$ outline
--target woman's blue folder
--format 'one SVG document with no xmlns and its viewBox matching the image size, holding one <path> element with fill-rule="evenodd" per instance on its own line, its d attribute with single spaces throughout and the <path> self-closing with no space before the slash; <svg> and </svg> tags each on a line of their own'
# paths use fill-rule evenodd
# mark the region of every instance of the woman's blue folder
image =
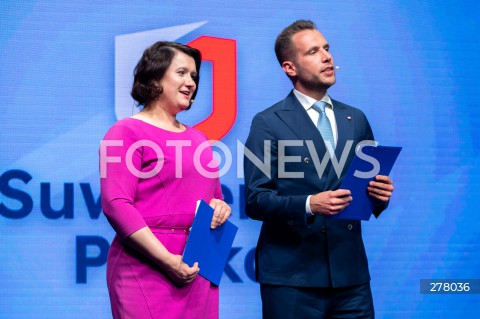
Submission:
<svg viewBox="0 0 480 319">
<path fill-rule="evenodd" d="M 234 224 L 227 220 L 224 224 L 213 229 L 210 228 L 212 217 L 215 210 L 204 201 L 200 199 L 197 209 L 195 217 L 187 242 L 183 255 L 183 261 L 190 266 L 197 262 L 200 269 L 199 274 L 212 283 L 218 286 L 220 282 L 232 245 L 238 229 Z"/>
</svg>

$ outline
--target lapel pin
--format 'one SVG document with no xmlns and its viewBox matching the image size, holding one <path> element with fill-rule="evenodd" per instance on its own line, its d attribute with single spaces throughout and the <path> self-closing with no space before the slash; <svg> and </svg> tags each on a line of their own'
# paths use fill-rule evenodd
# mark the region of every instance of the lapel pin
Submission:
<svg viewBox="0 0 480 319">
<path fill-rule="evenodd" d="M 351 121 L 349 120 L 352 120 L 352 117 L 348 116 L 347 119 L 347 120 Z"/>
</svg>

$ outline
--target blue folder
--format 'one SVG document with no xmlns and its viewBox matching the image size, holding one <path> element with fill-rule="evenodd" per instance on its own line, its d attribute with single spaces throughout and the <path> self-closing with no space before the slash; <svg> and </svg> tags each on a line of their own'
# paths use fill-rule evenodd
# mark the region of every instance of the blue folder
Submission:
<svg viewBox="0 0 480 319">
<path fill-rule="evenodd" d="M 227 220 L 225 223 L 213 229 L 210 228 L 212 217 L 213 217 L 214 209 L 208 205 L 205 201 L 201 200 L 198 205 L 195 217 L 187 242 L 183 255 L 183 261 L 190 266 L 197 262 L 200 269 L 199 274 L 212 283 L 218 286 L 220 282 L 232 245 L 238 229 L 234 224 Z"/>
<path fill-rule="evenodd" d="M 336 215 L 329 217 L 331 219 L 369 220 L 375 208 L 375 199 L 369 196 L 367 188 L 370 181 L 374 180 L 374 176 L 368 173 L 375 169 L 371 159 L 365 160 L 365 155 L 373 158 L 378 161 L 379 167 L 379 171 L 377 175 L 389 175 L 394 164 L 402 148 L 400 147 L 378 146 L 365 146 L 362 148 L 363 160 L 356 154 L 352 161 L 350 166 L 344 178 L 340 187 L 342 189 L 347 189 L 351 191 L 352 200 L 348 206 L 343 211 Z M 371 175 L 367 177 L 361 175 Z"/>
</svg>

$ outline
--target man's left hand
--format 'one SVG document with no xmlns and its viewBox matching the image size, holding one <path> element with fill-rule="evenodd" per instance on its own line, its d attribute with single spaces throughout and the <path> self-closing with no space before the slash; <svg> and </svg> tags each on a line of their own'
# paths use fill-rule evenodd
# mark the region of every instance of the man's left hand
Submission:
<svg viewBox="0 0 480 319">
<path fill-rule="evenodd" d="M 368 194 L 371 196 L 382 202 L 387 202 L 391 197 L 394 190 L 393 181 L 387 176 L 381 175 L 377 175 L 373 181 L 370 181 L 368 187 L 367 186 Z"/>
</svg>

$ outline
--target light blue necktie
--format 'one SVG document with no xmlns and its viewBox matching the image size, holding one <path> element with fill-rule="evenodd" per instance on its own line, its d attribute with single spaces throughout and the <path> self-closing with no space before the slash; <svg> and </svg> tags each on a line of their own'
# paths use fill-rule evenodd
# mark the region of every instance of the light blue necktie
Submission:
<svg viewBox="0 0 480 319">
<path fill-rule="evenodd" d="M 322 137 L 325 142 L 325 143 L 329 143 L 332 147 L 333 151 L 335 148 L 335 143 L 331 126 L 330 122 L 327 116 L 326 117 L 325 109 L 326 103 L 323 101 L 316 101 L 312 107 L 314 109 L 318 112 L 319 112 L 319 118 L 317 123 L 317 127 L 320 132 Z"/>
</svg>

